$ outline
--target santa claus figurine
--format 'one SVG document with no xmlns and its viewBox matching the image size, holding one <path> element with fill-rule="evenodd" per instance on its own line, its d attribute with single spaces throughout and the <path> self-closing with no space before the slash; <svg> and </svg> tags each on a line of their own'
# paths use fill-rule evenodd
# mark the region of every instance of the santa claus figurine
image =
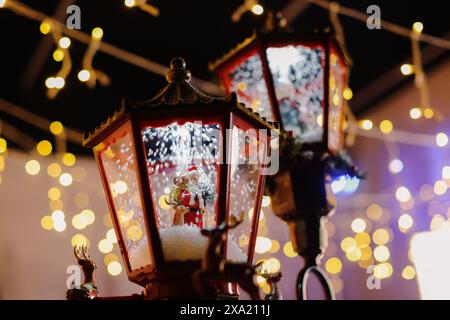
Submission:
<svg viewBox="0 0 450 320">
<path fill-rule="evenodd" d="M 203 215 L 205 211 L 205 206 L 201 190 L 198 185 L 199 177 L 199 173 L 196 166 L 191 166 L 186 173 L 184 173 L 175 178 L 175 188 L 172 190 L 170 198 L 171 199 L 170 203 L 175 210 L 174 221 L 174 225 L 195 225 L 203 229 Z"/>
</svg>

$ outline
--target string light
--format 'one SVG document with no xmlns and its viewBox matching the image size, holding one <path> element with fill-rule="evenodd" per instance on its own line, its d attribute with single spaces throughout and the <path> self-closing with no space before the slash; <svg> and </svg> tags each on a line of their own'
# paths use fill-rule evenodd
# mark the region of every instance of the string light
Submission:
<svg viewBox="0 0 450 320">
<path fill-rule="evenodd" d="M 76 162 L 76 158 L 74 154 L 70 153 L 65 153 L 62 158 L 62 160 L 63 164 L 69 167 L 74 166 Z"/>
<path fill-rule="evenodd" d="M 347 87 L 343 90 L 343 98 L 348 101 L 352 99 L 353 95 L 353 92 L 351 88 Z"/>
<path fill-rule="evenodd" d="M 404 167 L 403 162 L 399 159 L 393 159 L 389 164 L 389 170 L 392 174 L 396 174 L 401 172 L 402 171 Z"/>
<path fill-rule="evenodd" d="M 56 136 L 61 134 L 62 133 L 64 128 L 61 122 L 59 121 L 54 121 L 50 124 L 49 128 L 51 133 Z"/>
<path fill-rule="evenodd" d="M 262 5 L 258 4 L 254 4 L 251 8 L 252 13 L 256 15 L 261 15 L 264 11 L 264 9 Z"/>
<path fill-rule="evenodd" d="M 64 58 L 64 52 L 63 50 L 58 48 L 59 49 L 56 49 L 53 53 L 53 59 L 57 62 L 59 62 L 63 60 Z"/>
<path fill-rule="evenodd" d="M 421 118 L 422 116 L 422 110 L 419 108 L 415 107 L 410 110 L 410 117 L 415 120 Z"/>
<path fill-rule="evenodd" d="M 448 143 L 448 136 L 444 133 L 441 132 L 436 135 L 436 144 L 440 147 L 445 147 Z"/>
<path fill-rule="evenodd" d="M 85 82 L 89 80 L 91 76 L 90 72 L 87 70 L 84 69 L 82 70 L 78 73 L 78 78 L 81 82 Z"/>
<path fill-rule="evenodd" d="M 102 39 L 103 35 L 103 29 L 99 27 L 95 27 L 92 31 L 91 33 L 92 37 L 96 40 L 98 40 Z"/>
<path fill-rule="evenodd" d="M 403 64 L 402 66 L 401 64 L 400 70 L 402 74 L 406 76 L 410 75 L 414 73 L 414 66 L 410 64 Z"/>
<path fill-rule="evenodd" d="M 423 114 L 424 118 L 429 119 L 433 118 L 434 114 L 434 113 L 433 109 L 429 108 L 425 108 L 425 111 L 424 109 Z"/>
<path fill-rule="evenodd" d="M 373 122 L 370 120 L 366 120 L 368 119 L 360 121 L 360 127 L 365 130 L 371 130 L 373 127 Z"/>
<path fill-rule="evenodd" d="M 135 6 L 136 5 L 136 1 L 134 0 L 125 0 L 124 3 L 127 7 L 131 7 L 130 8 Z"/>
<path fill-rule="evenodd" d="M 71 185 L 73 181 L 73 179 L 70 173 L 64 173 L 59 176 L 59 181 L 61 185 L 66 186 L 66 187 Z"/>
<path fill-rule="evenodd" d="M 40 25 L 40 32 L 45 35 L 49 33 L 52 29 L 52 27 L 51 23 L 47 20 L 43 20 Z"/>
<path fill-rule="evenodd" d="M 51 200 L 57 200 L 61 197 L 61 193 L 59 189 L 54 187 L 53 187 L 49 189 L 48 194 L 48 198 Z"/>
<path fill-rule="evenodd" d="M 62 37 L 59 41 L 59 46 L 64 49 L 66 49 L 70 47 L 71 43 L 71 42 L 70 38 L 66 37 Z"/>
<path fill-rule="evenodd" d="M 424 25 L 420 22 L 415 22 L 413 25 L 413 31 L 419 34 L 422 33 L 423 29 L 424 29 Z"/>
<path fill-rule="evenodd" d="M 383 120 L 382 122 L 381 120 L 379 127 L 381 132 L 387 134 L 393 131 L 393 125 L 391 121 L 389 120 Z"/>
</svg>

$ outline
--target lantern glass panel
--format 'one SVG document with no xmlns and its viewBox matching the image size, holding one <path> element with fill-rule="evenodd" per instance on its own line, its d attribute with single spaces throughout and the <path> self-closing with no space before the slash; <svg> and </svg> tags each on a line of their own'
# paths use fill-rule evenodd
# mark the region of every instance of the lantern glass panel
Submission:
<svg viewBox="0 0 450 320">
<path fill-rule="evenodd" d="M 223 80 L 229 92 L 236 92 L 238 97 L 239 102 L 244 103 L 247 107 L 251 107 L 254 112 L 258 112 L 262 117 L 266 117 L 270 121 L 274 120 L 267 90 L 267 86 L 263 74 L 263 70 L 261 58 L 257 52 L 253 51 L 235 64 L 230 68 L 226 69 Z"/>
<path fill-rule="evenodd" d="M 343 147 L 343 131 L 342 131 L 344 100 L 342 95 L 345 88 L 347 68 L 338 54 L 337 55 L 334 48 L 330 55 L 330 77 L 329 84 L 330 90 L 329 103 L 330 107 L 329 116 L 328 139 L 328 149 L 336 151 Z"/>
<path fill-rule="evenodd" d="M 322 45 L 314 45 L 306 46 L 297 44 L 280 47 L 271 47 L 266 50 L 268 60 L 275 88 L 276 97 L 278 102 L 282 121 L 285 130 L 292 131 L 294 136 L 300 138 L 305 142 L 310 143 L 323 141 L 323 117 L 324 95 L 324 79 L 325 51 Z"/>
<path fill-rule="evenodd" d="M 231 142 L 232 146 L 231 152 L 230 171 L 229 219 L 230 220 L 243 218 L 242 224 L 233 229 L 229 230 L 227 242 L 227 259 L 238 262 L 245 262 L 248 260 L 249 248 L 251 241 L 251 237 L 256 236 L 251 232 L 258 227 L 254 223 L 255 218 L 260 215 L 255 214 L 255 210 L 260 210 L 256 200 L 259 193 L 260 182 L 261 164 L 260 157 L 265 151 L 265 145 L 255 129 L 246 128 L 235 121 L 233 125 Z"/>
<path fill-rule="evenodd" d="M 205 252 L 208 239 L 200 234 L 201 228 L 211 228 L 217 226 L 217 212 L 216 208 L 218 189 L 220 142 L 220 134 L 221 126 L 216 123 L 205 124 L 195 122 L 175 123 L 159 126 L 145 126 L 142 130 L 142 136 L 145 149 L 153 206 L 155 213 L 165 261 L 178 261 L 197 260 L 202 258 Z"/>
<path fill-rule="evenodd" d="M 140 195 L 137 173 L 137 166 L 131 136 L 127 129 L 123 135 L 105 149 L 99 152 L 99 156 L 101 160 L 105 173 L 109 190 L 110 196 L 112 200 L 117 223 L 119 226 L 131 270 L 135 270 L 152 264 L 148 243 L 148 240 Z"/>
</svg>

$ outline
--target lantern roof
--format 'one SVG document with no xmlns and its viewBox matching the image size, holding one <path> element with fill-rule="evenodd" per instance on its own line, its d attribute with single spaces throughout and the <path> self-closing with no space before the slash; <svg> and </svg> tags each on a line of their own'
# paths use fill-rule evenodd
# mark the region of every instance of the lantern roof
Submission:
<svg viewBox="0 0 450 320">
<path fill-rule="evenodd" d="M 140 102 L 132 102 L 127 99 L 123 99 L 120 108 L 93 130 L 83 134 L 83 146 L 88 147 L 94 147 L 107 133 L 104 131 L 111 126 L 118 127 L 129 117 L 125 116 L 138 111 L 153 111 L 164 112 L 163 108 L 174 106 L 191 105 L 209 105 L 214 103 L 215 107 L 226 106 L 231 106 L 232 108 L 272 130 L 278 130 L 279 126 L 278 122 L 269 121 L 243 104 L 238 102 L 235 92 L 225 97 L 216 97 L 210 96 L 202 92 L 190 83 L 191 75 L 190 71 L 186 69 L 186 64 L 183 58 L 178 57 L 173 59 L 170 64 L 170 68 L 166 75 L 166 79 L 168 83 L 156 96 L 149 100 Z"/>
<path fill-rule="evenodd" d="M 232 57 L 242 50 L 259 41 L 268 42 L 266 41 L 293 42 L 298 41 L 317 40 L 324 41 L 328 40 L 334 43 L 344 59 L 345 64 L 350 67 L 352 66 L 353 62 L 348 52 L 342 42 L 337 39 L 334 31 L 330 28 L 319 30 L 315 30 L 312 32 L 294 32 L 290 29 L 284 28 L 276 28 L 275 30 L 267 31 L 264 30 L 260 31 L 255 30 L 251 36 L 245 39 L 227 52 L 219 58 L 213 61 L 208 64 L 209 70 L 213 71 L 217 69 Z"/>
</svg>

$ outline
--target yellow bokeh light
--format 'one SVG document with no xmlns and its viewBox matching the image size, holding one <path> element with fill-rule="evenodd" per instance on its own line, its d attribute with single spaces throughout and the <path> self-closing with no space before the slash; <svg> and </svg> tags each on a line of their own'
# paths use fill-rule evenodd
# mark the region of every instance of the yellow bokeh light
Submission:
<svg viewBox="0 0 450 320">
<path fill-rule="evenodd" d="M 317 125 L 321 127 L 323 126 L 323 116 L 324 115 L 321 114 L 317 115 L 316 120 Z"/>
<path fill-rule="evenodd" d="M 351 228 L 353 232 L 358 233 L 363 232 L 366 228 L 366 222 L 361 218 L 357 218 L 353 220 L 351 224 Z"/>
<path fill-rule="evenodd" d="M 396 199 L 400 202 L 408 202 L 411 198 L 411 194 L 408 188 L 407 188 L 403 186 L 401 187 L 399 187 L 396 191 L 396 195 L 395 193 Z"/>
<path fill-rule="evenodd" d="M 373 253 L 375 260 L 377 260 L 379 262 L 385 262 L 389 259 L 390 255 L 389 249 L 386 246 L 382 245 L 378 245 L 380 246 L 376 246 Z"/>
<path fill-rule="evenodd" d="M 266 207 L 270 206 L 271 202 L 271 198 L 268 196 L 263 196 L 262 201 L 262 207 Z"/>
<path fill-rule="evenodd" d="M 445 217 L 439 214 L 435 215 L 434 215 L 430 223 L 430 230 L 433 231 L 438 229 L 441 228 L 446 220 Z"/>
<path fill-rule="evenodd" d="M 423 114 L 424 118 L 429 119 L 433 118 L 434 114 L 434 113 L 433 109 L 429 108 L 426 108 L 423 112 Z"/>
<path fill-rule="evenodd" d="M 106 236 L 106 238 L 110 240 L 113 243 L 117 243 L 118 240 L 117 239 L 115 231 L 113 228 L 111 228 L 107 231 Z"/>
<path fill-rule="evenodd" d="M 76 158 L 74 154 L 70 153 L 65 153 L 62 158 L 62 160 L 63 164 L 69 167 L 74 166 L 76 162 Z"/>
<path fill-rule="evenodd" d="M 409 265 L 405 267 L 402 272 L 402 277 L 407 280 L 411 280 L 415 278 L 416 274 L 415 268 L 412 266 Z"/>
<path fill-rule="evenodd" d="M 422 110 L 419 108 L 415 107 L 410 110 L 410 117 L 413 119 L 418 119 L 422 117 Z"/>
<path fill-rule="evenodd" d="M 65 215 L 63 211 L 61 210 L 56 210 L 52 212 L 51 217 L 54 223 L 58 222 L 59 221 L 64 221 L 65 217 Z"/>
<path fill-rule="evenodd" d="M 345 237 L 341 242 L 340 246 L 343 251 L 346 252 L 353 249 L 355 246 L 356 248 L 356 243 L 355 239 L 350 237 Z"/>
<path fill-rule="evenodd" d="M 262 254 L 267 252 L 271 249 L 272 245 L 272 243 L 271 239 L 262 236 L 258 236 L 256 240 L 255 248 L 255 252 L 259 254 Z"/>
<path fill-rule="evenodd" d="M 252 13 L 256 15 L 260 15 L 264 12 L 264 8 L 260 4 L 256 4 L 254 5 L 253 5 L 251 9 Z"/>
<path fill-rule="evenodd" d="M 158 204 L 161 209 L 166 210 L 170 210 L 171 208 L 171 207 L 168 203 L 170 199 L 169 200 L 169 195 L 165 194 L 158 199 Z"/>
<path fill-rule="evenodd" d="M 269 252 L 269 253 L 274 254 L 278 252 L 280 248 L 280 245 L 278 241 L 276 240 L 272 240 L 272 244 L 270 249 Z"/>
<path fill-rule="evenodd" d="M 393 125 L 391 121 L 389 120 L 383 120 L 382 122 L 381 120 L 379 127 L 381 132 L 387 134 L 393 131 Z"/>
<path fill-rule="evenodd" d="M 95 214 L 92 210 L 88 209 L 86 209 L 81 211 L 80 215 L 84 217 L 86 224 L 89 225 L 93 224 L 95 220 Z"/>
<path fill-rule="evenodd" d="M 78 230 L 83 230 L 85 227 L 86 229 L 87 223 L 86 218 L 82 215 L 80 214 L 74 215 L 71 222 L 73 227 Z"/>
<path fill-rule="evenodd" d="M 53 135 L 60 135 L 63 131 L 64 128 L 63 127 L 62 123 L 59 121 L 53 121 L 50 125 L 49 129 Z"/>
<path fill-rule="evenodd" d="M 107 265 L 114 261 L 119 261 L 119 259 L 117 255 L 113 253 L 108 253 L 110 254 L 105 255 L 104 260 L 105 265 Z"/>
<path fill-rule="evenodd" d="M 367 209 L 366 213 L 369 218 L 373 220 L 379 220 L 381 217 L 383 213 L 383 209 L 377 204 L 371 204 Z"/>
<path fill-rule="evenodd" d="M 37 175 L 40 171 L 40 165 L 38 161 L 36 160 L 28 160 L 30 161 L 26 162 L 25 167 L 26 172 L 30 175 Z"/>
<path fill-rule="evenodd" d="M 41 227 L 46 230 L 50 230 L 53 229 L 53 218 L 52 220 L 51 216 L 44 216 L 41 220 Z"/>
<path fill-rule="evenodd" d="M 66 37 L 62 37 L 59 41 L 59 46 L 64 49 L 66 49 L 70 47 L 71 43 L 71 42 L 70 38 Z"/>
<path fill-rule="evenodd" d="M 402 66 L 401 64 L 400 70 L 402 74 L 406 76 L 409 75 L 413 74 L 414 72 L 414 66 L 410 64 L 403 64 Z"/>
<path fill-rule="evenodd" d="M 263 272 L 272 273 L 272 274 L 277 272 L 280 270 L 281 266 L 281 264 L 279 260 L 275 258 L 271 258 L 264 261 L 262 267 Z"/>
<path fill-rule="evenodd" d="M 107 270 L 110 275 L 115 276 L 119 275 L 122 271 L 122 267 L 120 263 L 117 261 L 113 261 L 109 263 L 107 267 Z"/>
<path fill-rule="evenodd" d="M 386 229 L 382 228 L 375 230 L 373 234 L 372 233 L 372 238 L 375 244 L 380 245 L 384 245 L 388 243 L 390 239 L 390 237 L 389 233 Z"/>
<path fill-rule="evenodd" d="M 99 251 L 105 254 L 111 252 L 113 249 L 113 242 L 108 239 L 103 239 L 98 243 L 98 247 Z"/>
<path fill-rule="evenodd" d="M 57 163 L 51 163 L 47 168 L 47 172 L 49 176 L 54 178 L 58 177 L 61 173 L 62 170 L 61 169 L 60 165 Z"/>
<path fill-rule="evenodd" d="M 353 96 L 353 91 L 350 89 L 352 88 L 346 87 L 343 92 L 343 98 L 346 100 L 351 100 Z"/>
<path fill-rule="evenodd" d="M 7 142 L 4 138 L 0 138 L 0 153 L 2 153 L 6 152 L 7 148 Z"/>
<path fill-rule="evenodd" d="M 257 284 L 261 287 L 265 285 L 267 281 L 266 280 L 265 278 L 259 275 L 256 278 L 256 280 Z"/>
<path fill-rule="evenodd" d="M 40 25 L 40 32 L 45 35 L 49 33 L 50 32 L 52 28 L 51 24 L 48 20 L 44 20 Z"/>
<path fill-rule="evenodd" d="M 361 254 L 360 261 L 369 261 L 372 257 L 372 249 L 368 246 L 364 247 L 359 249 L 361 249 Z"/>
<path fill-rule="evenodd" d="M 340 259 L 336 257 L 331 257 L 333 258 L 328 259 L 325 264 L 325 268 L 327 272 L 334 275 L 340 273 L 342 269 L 342 263 Z"/>
<path fill-rule="evenodd" d="M 64 52 L 63 50 L 58 48 L 59 49 L 56 49 L 53 53 L 53 59 L 57 62 L 59 62 L 63 60 L 64 58 Z"/>
<path fill-rule="evenodd" d="M 37 152 L 42 156 L 47 156 L 51 154 L 52 150 L 52 145 L 49 141 L 45 140 L 43 140 L 39 142 L 36 147 Z"/>
<path fill-rule="evenodd" d="M 381 279 L 389 278 L 392 275 L 393 271 L 392 265 L 390 263 L 384 262 L 386 263 L 381 263 L 375 266 L 373 270 L 373 273 L 376 278 Z"/>
<path fill-rule="evenodd" d="M 61 197 L 61 193 L 59 189 L 55 187 L 53 187 L 48 190 L 48 198 L 51 200 L 57 200 Z"/>
<path fill-rule="evenodd" d="M 91 73 L 87 70 L 83 70 L 79 71 L 78 75 L 78 79 L 83 82 L 85 82 L 89 80 L 91 76 Z"/>
<path fill-rule="evenodd" d="M 400 216 L 398 220 L 398 224 L 400 231 L 404 232 L 404 233 L 408 231 L 413 225 L 413 220 L 412 216 L 406 213 Z"/>
<path fill-rule="evenodd" d="M 366 120 L 368 119 L 360 121 L 360 127 L 365 130 L 371 130 L 373 127 L 373 122 L 370 120 Z"/>
<path fill-rule="evenodd" d="M 116 181 L 118 182 L 114 183 L 114 191 L 118 194 L 123 194 L 127 192 L 128 188 L 126 182 L 122 181 Z"/>
<path fill-rule="evenodd" d="M 89 246 L 89 242 L 87 238 L 84 235 L 80 234 L 75 234 L 71 239 L 71 243 L 72 247 L 80 247 L 84 246 L 88 247 Z"/>
<path fill-rule="evenodd" d="M 355 246 L 346 251 L 346 256 L 348 260 L 353 262 L 357 261 L 361 258 L 362 254 L 362 253 L 361 249 Z"/>
<path fill-rule="evenodd" d="M 64 173 L 59 176 L 59 181 L 61 185 L 66 186 L 70 186 L 72 184 L 73 180 L 72 175 L 68 173 Z"/>
<path fill-rule="evenodd" d="M 371 239 L 369 234 L 365 232 L 361 232 L 356 235 L 355 238 L 356 245 L 360 248 L 364 248 L 369 246 L 371 242 Z"/>
<path fill-rule="evenodd" d="M 103 32 L 102 28 L 98 27 L 97 27 L 93 29 L 91 33 L 93 38 L 97 40 L 100 40 L 103 36 Z"/>
<path fill-rule="evenodd" d="M 448 143 L 448 136 L 444 133 L 441 132 L 436 135 L 436 144 L 440 147 L 445 147 Z"/>
<path fill-rule="evenodd" d="M 295 252 L 291 241 L 287 241 L 283 247 L 283 251 L 286 256 L 292 258 L 297 256 L 298 254 L 299 253 Z"/>
<path fill-rule="evenodd" d="M 53 81 L 53 87 L 57 89 L 62 89 L 65 85 L 65 79 L 62 77 L 55 77 Z"/>
</svg>

